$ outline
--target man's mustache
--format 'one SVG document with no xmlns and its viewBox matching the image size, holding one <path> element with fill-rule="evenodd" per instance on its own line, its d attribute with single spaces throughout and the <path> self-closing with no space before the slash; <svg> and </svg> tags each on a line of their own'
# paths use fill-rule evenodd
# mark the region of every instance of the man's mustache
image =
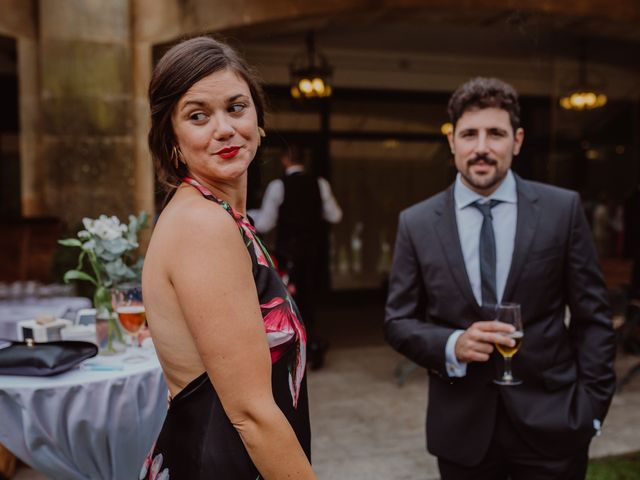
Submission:
<svg viewBox="0 0 640 480">
<path fill-rule="evenodd" d="M 481 161 L 489 165 L 496 165 L 497 161 L 484 154 L 480 154 L 476 156 L 468 161 L 468 166 L 472 166 Z"/>
</svg>

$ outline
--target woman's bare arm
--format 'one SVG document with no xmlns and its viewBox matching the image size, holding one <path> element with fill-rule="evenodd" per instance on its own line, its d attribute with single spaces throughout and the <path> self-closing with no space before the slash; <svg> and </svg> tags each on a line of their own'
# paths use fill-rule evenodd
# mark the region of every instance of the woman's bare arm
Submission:
<svg viewBox="0 0 640 480">
<path fill-rule="evenodd" d="M 168 261 L 170 277 L 186 322 L 210 378 L 215 387 L 227 415 L 238 432 L 253 462 L 266 480 L 294 479 L 299 480 L 316 478 L 291 426 L 274 400 L 271 387 L 271 359 L 252 272 L 251 260 L 235 222 L 222 208 L 203 199 L 182 215 L 180 228 L 175 230 L 171 243 L 174 248 Z"/>
</svg>

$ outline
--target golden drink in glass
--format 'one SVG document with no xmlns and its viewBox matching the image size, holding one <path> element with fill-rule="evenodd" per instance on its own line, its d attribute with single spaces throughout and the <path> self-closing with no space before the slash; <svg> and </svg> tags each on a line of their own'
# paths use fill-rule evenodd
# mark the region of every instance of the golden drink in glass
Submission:
<svg viewBox="0 0 640 480">
<path fill-rule="evenodd" d="M 505 303 L 497 306 L 495 312 L 497 321 L 507 323 L 511 325 L 515 328 L 514 332 L 505 335 L 513 339 L 516 344 L 512 347 L 508 347 L 503 345 L 495 344 L 496 348 L 504 358 L 504 371 L 502 377 L 493 383 L 503 386 L 512 386 L 521 384 L 523 381 L 514 378 L 511 369 L 511 362 L 512 358 L 518 351 L 522 343 L 524 336 L 522 325 L 520 305 L 513 303 Z"/>
<path fill-rule="evenodd" d="M 524 336 L 523 332 L 519 331 L 516 331 L 512 333 L 507 335 L 505 335 L 511 338 L 515 341 L 515 345 L 512 347 L 505 346 L 500 344 L 495 344 L 496 348 L 503 357 L 511 357 L 516 354 L 520 347 L 522 343 Z"/>
<path fill-rule="evenodd" d="M 119 318 L 121 326 L 131 335 L 137 335 L 137 334 L 145 323 L 146 318 L 144 305 L 126 305 L 115 308 Z"/>
<path fill-rule="evenodd" d="M 140 284 L 135 283 L 133 284 L 122 284 L 115 287 L 111 290 L 113 307 L 118 316 L 119 322 L 123 329 L 129 334 L 131 341 L 131 347 L 137 351 L 137 353 L 130 353 L 124 360 L 132 363 L 144 361 L 148 359 L 139 348 L 137 335 L 144 324 L 146 319 L 145 314 L 145 309 L 142 298 L 142 289 Z"/>
</svg>

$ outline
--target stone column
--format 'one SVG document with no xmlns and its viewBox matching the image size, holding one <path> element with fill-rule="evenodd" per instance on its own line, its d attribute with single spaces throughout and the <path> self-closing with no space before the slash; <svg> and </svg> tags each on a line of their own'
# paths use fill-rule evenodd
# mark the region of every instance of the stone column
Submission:
<svg viewBox="0 0 640 480">
<path fill-rule="evenodd" d="M 21 206 L 22 216 L 27 217 L 39 216 L 44 213 L 43 196 L 42 190 L 38 188 L 41 176 L 38 172 L 42 172 L 42 158 L 38 156 L 39 123 L 40 110 L 39 97 L 38 68 L 38 45 L 35 39 L 22 37 L 17 39 L 18 65 L 20 128 L 21 185 Z"/>
<path fill-rule="evenodd" d="M 61 217 L 72 226 L 84 216 L 96 216 L 101 213 L 118 215 L 122 220 L 130 213 L 136 213 L 136 170 L 134 162 L 134 126 L 132 97 L 130 13 L 129 0 L 41 0 L 39 6 L 40 34 L 40 55 L 41 136 L 39 152 L 43 167 L 37 174 L 37 182 L 44 194 L 44 212 Z"/>
</svg>

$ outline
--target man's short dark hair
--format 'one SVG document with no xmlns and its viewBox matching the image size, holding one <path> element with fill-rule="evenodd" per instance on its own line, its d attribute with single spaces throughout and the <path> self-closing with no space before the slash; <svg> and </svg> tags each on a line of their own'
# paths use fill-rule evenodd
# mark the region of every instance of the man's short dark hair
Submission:
<svg viewBox="0 0 640 480">
<path fill-rule="evenodd" d="M 518 101 L 518 95 L 515 89 L 510 85 L 496 78 L 492 78 L 476 77 L 463 84 L 454 92 L 449 101 L 448 106 L 448 112 L 450 120 L 455 129 L 457 122 L 466 111 L 477 109 L 496 108 L 504 110 L 509 114 L 510 122 L 515 133 L 520 126 L 520 107 Z"/>
<path fill-rule="evenodd" d="M 298 145 L 287 145 L 283 153 L 287 156 L 292 164 L 297 165 L 305 165 L 305 160 L 303 157 L 301 149 Z"/>
</svg>

